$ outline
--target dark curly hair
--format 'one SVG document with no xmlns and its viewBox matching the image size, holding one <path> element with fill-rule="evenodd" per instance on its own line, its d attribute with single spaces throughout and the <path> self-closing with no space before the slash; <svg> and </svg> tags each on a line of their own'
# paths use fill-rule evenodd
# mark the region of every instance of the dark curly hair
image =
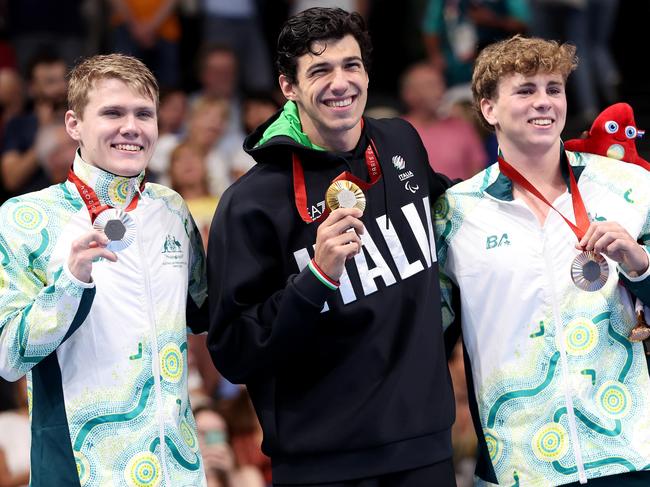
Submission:
<svg viewBox="0 0 650 487">
<path fill-rule="evenodd" d="M 321 55 L 325 48 L 318 51 L 314 51 L 314 43 L 318 41 L 339 40 L 348 35 L 352 35 L 359 45 L 362 59 L 366 72 L 370 69 L 372 46 L 365 22 L 361 15 L 355 12 L 351 13 L 339 8 L 324 8 L 316 7 L 305 10 L 290 18 L 286 21 L 278 37 L 276 65 L 279 73 L 287 77 L 292 83 L 296 83 L 297 65 L 297 59 L 303 55 L 309 53 L 316 55 Z"/>
</svg>

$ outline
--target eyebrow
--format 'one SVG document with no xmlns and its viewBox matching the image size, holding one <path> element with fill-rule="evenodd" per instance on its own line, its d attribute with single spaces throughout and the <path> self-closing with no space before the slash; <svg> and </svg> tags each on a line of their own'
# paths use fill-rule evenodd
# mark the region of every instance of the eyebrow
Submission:
<svg viewBox="0 0 650 487">
<path fill-rule="evenodd" d="M 529 81 L 516 85 L 514 88 L 516 89 L 527 88 L 533 88 L 537 87 L 537 84 L 533 82 Z M 548 82 L 547 86 L 563 86 L 564 84 L 562 81 L 552 80 Z"/>
<path fill-rule="evenodd" d="M 317 69 L 331 66 L 334 63 L 326 61 L 324 61 L 311 65 L 307 70 L 307 74 Z M 357 61 L 362 63 L 362 58 L 359 56 L 351 56 L 343 59 L 341 64 L 346 64 L 353 61 Z"/>
<path fill-rule="evenodd" d="M 105 106 L 101 106 L 99 110 L 103 112 L 104 111 L 116 110 L 121 111 L 127 110 L 129 109 L 122 105 L 109 105 Z M 134 108 L 134 111 L 148 111 L 155 112 L 155 108 L 154 107 L 146 106 L 138 106 Z"/>
</svg>

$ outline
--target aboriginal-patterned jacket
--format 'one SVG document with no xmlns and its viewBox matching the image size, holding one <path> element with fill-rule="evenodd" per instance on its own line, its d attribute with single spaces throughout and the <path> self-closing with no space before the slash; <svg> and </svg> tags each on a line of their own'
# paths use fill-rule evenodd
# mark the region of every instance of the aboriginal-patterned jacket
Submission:
<svg viewBox="0 0 650 487">
<path fill-rule="evenodd" d="M 443 319 L 447 325 L 451 320 L 451 289 L 459 286 L 462 323 L 471 405 L 483 454 L 477 470 L 480 476 L 499 485 L 548 486 L 650 468 L 650 380 L 642 343 L 631 343 L 627 337 L 636 322 L 630 290 L 646 303 L 650 302 L 648 273 L 631 280 L 609 259 L 609 276 L 603 288 L 592 293 L 578 289 L 571 278 L 571 263 L 580 252 L 575 249 L 576 237 L 563 219 L 551 209 L 543 226 L 524 203 L 512 198 L 512 184 L 494 164 L 473 178 L 451 188 L 435 205 L 437 248 L 443 283 Z M 650 242 L 650 174 L 637 166 L 589 154 L 566 152 L 591 220 L 616 221 L 647 246 Z M 552 204 L 569 219 L 575 222 L 570 193 L 566 192 Z M 563 156 L 563 172 L 568 185 L 568 167 Z"/>
<path fill-rule="evenodd" d="M 68 182 L 9 200 L 0 209 L 0 376 L 13 381 L 27 373 L 32 425 L 31 486 L 205 486 L 205 478 L 187 391 L 187 343 L 186 312 L 201 307 L 206 298 L 205 264 L 200 237 L 180 195 L 162 186 L 149 183 L 139 188 L 145 173 L 133 178 L 118 177 L 87 164 L 77 154 L 73 169 L 82 182 L 93 188 L 101 203 L 124 209 L 134 198 L 139 198 L 136 208 L 129 212 L 133 225 L 122 239 L 129 245 L 118 253 L 117 263 L 101 260 L 93 263 L 91 284 L 80 282 L 69 271 L 67 263 L 72 241 L 91 229 L 89 213 L 74 183 Z M 198 323 L 194 331 L 200 331 L 206 323 Z"/>
</svg>

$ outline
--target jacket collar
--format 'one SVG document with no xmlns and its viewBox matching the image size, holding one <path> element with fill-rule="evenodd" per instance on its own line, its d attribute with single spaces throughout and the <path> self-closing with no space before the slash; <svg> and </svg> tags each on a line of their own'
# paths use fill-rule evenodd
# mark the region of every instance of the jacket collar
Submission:
<svg viewBox="0 0 650 487">
<path fill-rule="evenodd" d="M 135 177 L 127 177 L 119 176 L 87 163 L 82 158 L 78 149 L 73 164 L 73 170 L 79 179 L 94 190 L 99 200 L 100 204 L 118 208 L 126 208 L 137 194 L 145 176 L 145 170 Z"/>
<path fill-rule="evenodd" d="M 512 181 L 502 173 L 499 171 L 498 175 L 492 184 L 486 187 L 485 192 L 496 199 L 503 201 L 513 201 L 512 185 Z M 585 166 L 576 166 L 569 163 L 569 159 L 562 145 L 560 159 L 561 174 L 570 193 L 570 179 L 568 171 L 569 166 L 577 181 L 579 181 L 580 176 L 585 168 Z M 498 165 L 495 163 L 495 170 L 498 170 Z"/>
</svg>

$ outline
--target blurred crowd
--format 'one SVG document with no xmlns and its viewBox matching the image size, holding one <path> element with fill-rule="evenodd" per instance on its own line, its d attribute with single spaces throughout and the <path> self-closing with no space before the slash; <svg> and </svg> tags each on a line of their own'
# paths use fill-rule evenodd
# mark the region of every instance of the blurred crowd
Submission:
<svg viewBox="0 0 650 487">
<path fill-rule="evenodd" d="M 80 57 L 102 52 L 122 52 L 138 56 L 152 68 L 161 86 L 158 145 L 147 172 L 147 179 L 170 186 L 185 198 L 207 244 L 208 229 L 220 195 L 255 163 L 242 149 L 243 138 L 283 106 L 273 62 L 275 37 L 287 16 L 313 6 L 336 6 L 360 12 L 367 19 L 375 47 L 368 110 L 368 116 L 403 116 L 420 133 L 432 166 L 449 177 L 467 179 L 495 160 L 497 148 L 493 135 L 484 131 L 473 113 L 469 85 L 473 61 L 481 47 L 519 32 L 576 44 L 581 63 L 568 92 L 578 126 L 585 130 L 602 107 L 619 100 L 622 77 L 609 48 L 619 9 L 618 0 L 277 0 L 57 0 L 0 0 L 0 200 L 65 181 L 76 147 L 64 129 L 67 69 Z M 245 389 L 222 380 L 214 368 L 205 347 L 205 337 L 193 336 L 188 351 L 191 394 L 210 486 L 270 486 L 270 461 L 260 452 L 261 431 Z M 27 485 L 29 462 L 28 392 L 24 380 L 14 384 L 0 383 L 0 487 Z M 459 486 L 472 485 L 476 442 L 469 412 L 461 348 L 456 348 L 449 362 L 457 398 L 457 420 L 453 432 Z"/>
</svg>

